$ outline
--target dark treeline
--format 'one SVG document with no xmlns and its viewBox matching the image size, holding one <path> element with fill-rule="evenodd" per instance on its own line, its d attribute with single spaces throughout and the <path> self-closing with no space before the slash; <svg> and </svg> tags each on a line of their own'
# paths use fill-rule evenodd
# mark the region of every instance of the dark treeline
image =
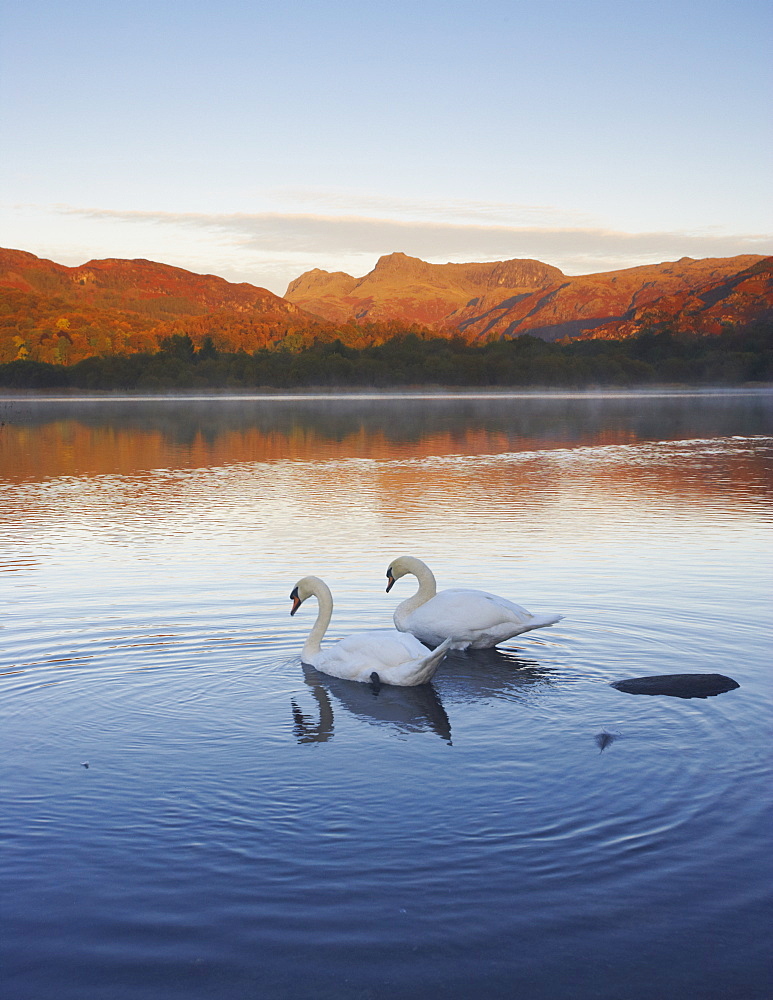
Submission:
<svg viewBox="0 0 773 1000">
<path fill-rule="evenodd" d="M 0 386 L 11 388 L 66 388 L 92 390 L 244 389 L 265 388 L 444 386 L 535 387 L 631 386 L 659 383 L 708 384 L 732 384 L 773 381 L 773 323 L 769 322 L 709 338 L 663 332 L 649 333 L 624 341 L 595 340 L 551 344 L 527 335 L 477 346 L 469 345 L 460 338 L 423 338 L 412 333 L 395 337 L 380 345 L 357 348 L 346 346 L 339 340 L 320 342 L 300 351 L 258 349 L 253 353 L 220 353 L 208 337 L 197 349 L 188 334 L 166 337 L 159 352 L 88 358 L 69 366 L 22 360 L 0 365 Z"/>
</svg>

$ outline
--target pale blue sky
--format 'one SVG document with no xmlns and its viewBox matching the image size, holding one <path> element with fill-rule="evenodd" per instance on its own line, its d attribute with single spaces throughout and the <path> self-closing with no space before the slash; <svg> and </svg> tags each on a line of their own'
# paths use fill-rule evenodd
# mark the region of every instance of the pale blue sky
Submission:
<svg viewBox="0 0 773 1000">
<path fill-rule="evenodd" d="M 771 50 L 773 7 L 768 0 L 477 0 L 358 3 L 335 0 L 238 2 L 0 0 L 0 103 L 3 153 L 0 159 L 0 243 L 72 265 L 100 257 L 144 257 L 285 291 L 287 281 L 313 266 L 364 275 L 381 254 L 399 250 L 437 262 L 535 257 L 577 274 L 670 259 L 773 252 L 773 200 L 771 196 Z"/>
</svg>

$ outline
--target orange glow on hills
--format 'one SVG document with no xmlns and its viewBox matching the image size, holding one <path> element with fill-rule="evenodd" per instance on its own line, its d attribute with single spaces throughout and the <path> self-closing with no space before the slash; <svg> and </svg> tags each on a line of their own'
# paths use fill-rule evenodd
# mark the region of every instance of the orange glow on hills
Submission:
<svg viewBox="0 0 773 1000">
<path fill-rule="evenodd" d="M 262 288 L 144 260 L 102 259 L 72 269 L 21 251 L 0 249 L 0 364 L 22 359 L 70 366 L 86 358 L 156 352 L 168 336 L 188 336 L 197 349 L 209 338 L 217 351 L 300 350 L 318 341 L 339 340 L 358 349 L 413 331 L 425 336 L 459 337 L 472 344 L 527 334 L 550 341 L 577 338 L 624 339 L 665 325 L 677 332 L 711 335 L 773 316 L 773 258 L 750 255 L 728 258 L 679 261 L 569 278 L 550 265 L 530 260 L 461 264 L 432 264 L 397 253 L 382 257 L 372 272 L 358 280 L 340 272 L 309 271 L 290 284 L 285 299 Z"/>
</svg>

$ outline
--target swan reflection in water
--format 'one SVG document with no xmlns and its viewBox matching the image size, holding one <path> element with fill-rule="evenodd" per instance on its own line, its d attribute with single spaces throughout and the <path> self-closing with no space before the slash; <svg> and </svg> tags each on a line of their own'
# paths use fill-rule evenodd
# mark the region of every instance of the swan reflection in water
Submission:
<svg viewBox="0 0 773 1000">
<path fill-rule="evenodd" d="M 305 715 L 294 698 L 291 702 L 294 722 L 294 732 L 299 743 L 326 742 L 332 738 L 334 730 L 333 700 L 356 717 L 375 724 L 394 726 L 399 732 L 416 732 L 433 731 L 445 741 L 451 744 L 451 726 L 447 715 L 433 683 L 410 687 L 386 685 L 378 687 L 330 677 L 305 664 L 301 664 L 305 681 L 318 705 L 318 719 Z"/>
<path fill-rule="evenodd" d="M 466 702 L 494 698 L 522 701 L 529 699 L 540 688 L 553 682 L 551 670 L 535 661 L 519 657 L 514 650 L 486 649 L 469 652 L 449 652 L 433 682 L 413 687 L 375 686 L 331 677 L 306 664 L 301 664 L 304 679 L 316 704 L 316 711 L 304 711 L 296 698 L 291 700 L 295 736 L 298 743 L 323 743 L 332 739 L 334 732 L 334 709 L 344 708 L 357 718 L 373 724 L 394 727 L 400 734 L 432 731 L 451 746 L 451 723 L 441 698 L 441 691 L 446 701 Z"/>
<path fill-rule="evenodd" d="M 435 680 L 443 695 L 455 701 L 469 702 L 484 699 L 498 699 L 523 702 L 531 699 L 541 688 L 555 683 L 555 670 L 536 660 L 525 657 L 519 649 L 502 647 L 448 653 Z"/>
</svg>

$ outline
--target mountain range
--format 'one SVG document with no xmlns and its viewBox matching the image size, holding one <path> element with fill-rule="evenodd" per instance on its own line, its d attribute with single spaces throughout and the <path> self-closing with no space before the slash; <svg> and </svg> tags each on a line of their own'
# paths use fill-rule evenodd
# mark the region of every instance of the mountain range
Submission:
<svg viewBox="0 0 773 1000">
<path fill-rule="evenodd" d="M 670 262 L 582 276 L 566 276 L 559 268 L 533 260 L 517 259 L 491 263 L 433 264 L 397 252 L 383 256 L 369 273 L 359 279 L 343 272 L 308 271 L 290 283 L 283 297 L 259 287 L 146 260 L 96 259 L 77 267 L 67 267 L 23 251 L 0 249 L 0 363 L 22 358 L 68 364 L 89 356 L 156 351 L 165 337 L 187 334 L 197 347 L 208 337 L 219 351 L 303 348 L 317 339 L 339 339 L 355 347 L 380 342 L 407 331 L 480 343 L 527 334 L 548 341 L 571 339 L 622 339 L 664 329 L 707 336 L 773 318 L 773 258 L 755 255 Z"/>
<path fill-rule="evenodd" d="M 615 339 L 633 336 L 645 328 L 670 323 L 681 331 L 705 334 L 718 333 L 729 324 L 745 324 L 773 314 L 773 259 L 754 255 L 698 260 L 685 257 L 678 261 L 581 276 L 566 276 L 557 268 L 532 260 L 466 264 L 430 264 L 397 252 L 381 258 L 371 272 L 358 280 L 343 272 L 308 271 L 289 284 L 284 298 L 330 321 L 396 320 L 421 323 L 440 333 L 461 334 L 469 342 L 529 334 L 548 341 L 577 337 Z"/>
</svg>

